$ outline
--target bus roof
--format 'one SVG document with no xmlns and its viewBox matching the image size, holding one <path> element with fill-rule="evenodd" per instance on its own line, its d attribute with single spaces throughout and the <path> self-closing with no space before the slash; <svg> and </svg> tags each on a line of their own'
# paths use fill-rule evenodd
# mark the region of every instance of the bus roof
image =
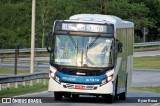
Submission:
<svg viewBox="0 0 160 106">
<path fill-rule="evenodd" d="M 134 23 L 129 21 L 122 20 L 122 19 L 116 16 L 110 15 L 93 14 L 79 14 L 71 16 L 69 20 L 64 20 L 67 21 L 78 22 L 76 21 L 80 22 L 93 23 L 102 23 L 102 24 L 106 23 L 110 24 L 114 24 L 115 28 L 132 28 L 134 27 Z"/>
</svg>

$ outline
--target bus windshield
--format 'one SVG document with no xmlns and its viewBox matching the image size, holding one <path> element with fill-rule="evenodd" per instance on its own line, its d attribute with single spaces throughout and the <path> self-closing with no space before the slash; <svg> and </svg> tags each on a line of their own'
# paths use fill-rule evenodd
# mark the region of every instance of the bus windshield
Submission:
<svg viewBox="0 0 160 106">
<path fill-rule="evenodd" d="M 55 43 L 53 48 L 52 57 L 51 57 L 54 63 L 54 64 L 68 66 L 72 66 L 91 67 L 109 67 L 113 64 L 110 62 L 111 54 L 111 50 L 112 38 L 101 37 L 100 35 L 95 36 L 97 37 L 85 36 L 67 35 L 55 35 Z"/>
</svg>

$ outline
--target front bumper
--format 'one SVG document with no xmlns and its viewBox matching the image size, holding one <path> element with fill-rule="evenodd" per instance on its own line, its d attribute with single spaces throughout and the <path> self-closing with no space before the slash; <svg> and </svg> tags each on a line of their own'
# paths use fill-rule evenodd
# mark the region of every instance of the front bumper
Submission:
<svg viewBox="0 0 160 106">
<path fill-rule="evenodd" d="M 113 92 L 113 85 L 112 81 L 109 82 L 103 85 L 97 84 L 93 85 L 77 84 L 65 83 L 61 82 L 60 84 L 56 82 L 56 81 L 51 78 L 49 80 L 49 84 L 48 91 L 59 92 L 69 92 L 73 93 L 86 94 L 112 94 Z M 85 89 L 79 88 L 74 87 L 77 86 L 83 86 L 81 87 L 85 86 Z"/>
</svg>

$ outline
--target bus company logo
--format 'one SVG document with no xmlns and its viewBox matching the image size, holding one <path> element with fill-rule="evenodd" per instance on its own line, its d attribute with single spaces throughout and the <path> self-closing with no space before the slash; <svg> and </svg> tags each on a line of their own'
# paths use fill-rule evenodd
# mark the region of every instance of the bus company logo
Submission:
<svg viewBox="0 0 160 106">
<path fill-rule="evenodd" d="M 2 103 L 11 103 L 11 98 L 2 98 Z"/>
<path fill-rule="evenodd" d="M 62 77 L 63 80 L 71 81 L 75 81 L 77 79 L 70 77 Z"/>
</svg>

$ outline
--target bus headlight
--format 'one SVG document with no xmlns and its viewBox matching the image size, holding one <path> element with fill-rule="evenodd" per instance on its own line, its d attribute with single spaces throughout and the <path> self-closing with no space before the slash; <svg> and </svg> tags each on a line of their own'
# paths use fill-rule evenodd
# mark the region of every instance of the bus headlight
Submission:
<svg viewBox="0 0 160 106">
<path fill-rule="evenodd" d="M 51 76 L 54 80 L 56 76 L 54 72 L 50 71 L 50 78 Z"/>
<path fill-rule="evenodd" d="M 111 81 L 113 77 L 113 75 L 109 75 L 111 76 L 107 76 L 107 82 Z"/>
<path fill-rule="evenodd" d="M 50 77 L 53 78 L 56 82 L 60 83 L 60 79 L 56 74 L 51 71 L 50 72 Z"/>
<path fill-rule="evenodd" d="M 106 73 L 106 78 L 102 80 L 101 85 L 103 85 L 111 81 L 112 81 L 114 72 L 114 69 L 110 70 Z"/>
<path fill-rule="evenodd" d="M 113 79 L 113 75 L 109 76 L 106 77 L 106 78 L 102 80 L 101 85 L 103 85 L 109 82 Z"/>
</svg>

